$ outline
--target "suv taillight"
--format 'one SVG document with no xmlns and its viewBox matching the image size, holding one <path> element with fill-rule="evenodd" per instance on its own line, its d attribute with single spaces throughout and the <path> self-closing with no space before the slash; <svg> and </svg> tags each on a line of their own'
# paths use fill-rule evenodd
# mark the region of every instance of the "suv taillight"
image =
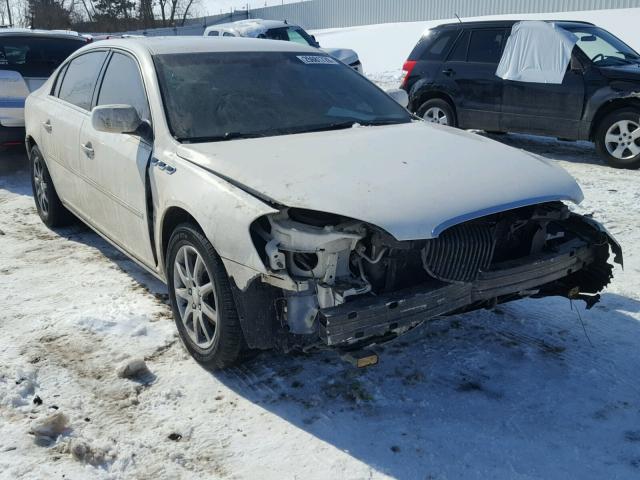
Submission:
<svg viewBox="0 0 640 480">
<path fill-rule="evenodd" d="M 407 81 L 417 63 L 416 61 L 408 60 L 404 63 L 403 68 L 403 72 L 401 78 L 401 87 L 405 87 Z"/>
</svg>

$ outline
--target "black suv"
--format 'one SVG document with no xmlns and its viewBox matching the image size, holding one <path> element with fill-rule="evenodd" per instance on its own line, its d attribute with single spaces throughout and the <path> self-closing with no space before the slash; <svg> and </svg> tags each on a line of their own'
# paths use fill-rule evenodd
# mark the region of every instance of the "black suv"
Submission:
<svg viewBox="0 0 640 480">
<path fill-rule="evenodd" d="M 409 109 L 428 121 L 468 129 L 479 129 L 491 132 L 517 132 L 552 136 L 564 139 L 594 141 L 598 150 L 610 165 L 619 168 L 640 168 L 640 55 L 612 34 L 590 23 L 562 21 L 552 23 L 575 34 L 578 39 L 562 84 L 528 83 L 501 79 L 495 74 L 506 42 L 516 21 L 487 21 L 440 25 L 433 29 L 419 41 L 405 64 L 402 86 L 410 96 Z"/>
</svg>

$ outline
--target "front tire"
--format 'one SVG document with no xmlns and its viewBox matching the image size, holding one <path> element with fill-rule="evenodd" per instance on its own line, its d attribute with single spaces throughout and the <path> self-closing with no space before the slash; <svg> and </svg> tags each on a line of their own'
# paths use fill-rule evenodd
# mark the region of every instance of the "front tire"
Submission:
<svg viewBox="0 0 640 480">
<path fill-rule="evenodd" d="M 166 268 L 170 299 L 176 325 L 183 344 L 196 361 L 211 370 L 223 369 L 234 364 L 240 357 L 244 340 L 228 277 L 221 259 L 205 236 L 191 224 L 182 224 L 175 229 L 169 241 Z"/>
<path fill-rule="evenodd" d="M 66 225 L 72 221 L 73 217 L 69 211 L 62 205 L 54 186 L 43 156 L 37 145 L 33 146 L 29 152 L 31 180 L 33 195 L 38 213 L 44 224 L 51 228 L 58 227 Z"/>
<path fill-rule="evenodd" d="M 422 104 L 422 106 L 417 110 L 417 115 L 427 122 L 454 127 L 458 126 L 454 111 L 450 104 L 446 101 L 441 99 L 431 99 Z"/>
<path fill-rule="evenodd" d="M 609 165 L 615 168 L 630 169 L 636 169 L 640 168 L 640 110 L 633 108 L 626 108 L 614 112 L 605 117 L 600 123 L 597 129 L 595 141 L 597 150 Z"/>
</svg>

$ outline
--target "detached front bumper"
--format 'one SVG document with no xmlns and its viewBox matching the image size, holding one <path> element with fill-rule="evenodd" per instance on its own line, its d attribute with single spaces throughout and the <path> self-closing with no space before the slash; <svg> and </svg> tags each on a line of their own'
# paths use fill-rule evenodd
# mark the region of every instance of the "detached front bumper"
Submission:
<svg viewBox="0 0 640 480">
<path fill-rule="evenodd" d="M 382 296 L 363 298 L 334 307 L 319 310 L 319 333 L 322 341 L 329 346 L 354 343 L 367 338 L 379 336 L 407 328 L 434 317 L 449 314 L 458 311 L 480 307 L 490 301 L 503 301 L 527 296 L 568 295 L 576 287 L 589 293 L 595 293 L 608 284 L 612 276 L 612 266 L 607 263 L 610 246 L 615 256 L 616 262 L 622 264 L 622 254 L 619 244 L 598 224 L 594 221 L 591 225 L 598 233 L 592 232 L 594 238 L 593 242 L 577 239 L 564 245 L 556 252 L 495 265 L 490 271 L 481 272 L 476 280 L 470 283 L 454 283 L 439 287 L 417 287 Z"/>
</svg>

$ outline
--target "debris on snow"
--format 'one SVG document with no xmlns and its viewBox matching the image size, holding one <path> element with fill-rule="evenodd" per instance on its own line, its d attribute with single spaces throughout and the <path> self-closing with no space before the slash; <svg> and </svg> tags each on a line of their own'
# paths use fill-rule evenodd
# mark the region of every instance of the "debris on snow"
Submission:
<svg viewBox="0 0 640 480">
<path fill-rule="evenodd" d="M 139 357 L 134 359 L 131 359 L 124 362 L 119 366 L 116 373 L 119 378 L 124 378 L 138 380 L 138 381 L 149 380 L 153 375 L 147 366 L 145 361 Z"/>
<path fill-rule="evenodd" d="M 69 429 L 69 420 L 67 416 L 61 412 L 57 412 L 47 416 L 36 420 L 32 422 L 30 431 L 36 436 L 36 440 L 40 443 L 46 443 L 55 439 Z"/>
<path fill-rule="evenodd" d="M 79 438 L 80 439 L 74 439 L 68 444 L 68 449 L 72 457 L 77 461 L 95 466 L 102 464 L 109 460 L 113 460 L 114 456 L 108 449 L 94 445 L 83 439 Z"/>
</svg>

